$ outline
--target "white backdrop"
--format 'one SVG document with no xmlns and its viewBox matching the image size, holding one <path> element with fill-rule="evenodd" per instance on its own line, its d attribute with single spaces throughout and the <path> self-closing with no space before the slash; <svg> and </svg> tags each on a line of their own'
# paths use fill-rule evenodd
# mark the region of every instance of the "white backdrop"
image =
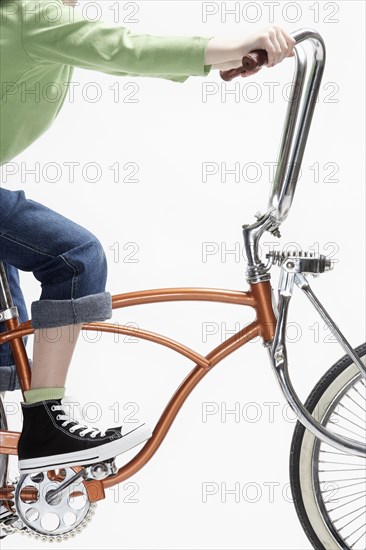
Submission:
<svg viewBox="0 0 366 550">
<path fill-rule="evenodd" d="M 288 59 L 273 69 L 264 69 L 252 78 L 223 83 L 217 70 L 205 77 L 190 77 L 184 84 L 151 78 L 121 78 L 76 68 L 73 99 L 70 95 L 52 128 L 2 172 L 4 188 L 25 190 L 28 197 L 41 202 L 93 231 L 104 245 L 109 265 L 107 290 L 114 294 L 143 289 L 181 286 L 247 289 L 242 251 L 241 224 L 253 222 L 255 212 L 266 207 L 272 177 L 271 166 L 276 160 L 287 102 L 286 95 L 293 75 L 294 59 Z M 107 490 L 91 525 L 75 539 L 57 546 L 66 549 L 290 549 L 303 550 L 311 548 L 296 516 L 289 487 L 288 458 L 295 418 L 281 396 L 261 342 L 252 342 L 215 367 L 192 393 L 156 454 L 144 468 L 118 488 Z M 364 340 L 364 75 L 363 2 L 197 2 L 189 1 L 111 2 L 98 0 L 104 20 L 156 35 L 217 35 L 238 38 L 275 22 L 290 31 L 309 26 L 322 34 L 327 48 L 326 66 L 291 214 L 282 227 L 282 247 L 295 242 L 304 249 L 312 248 L 338 260 L 334 271 L 312 281 L 314 290 L 354 346 Z M 148 421 L 153 427 L 171 394 L 192 367 L 192 363 L 168 349 L 148 342 L 90 334 L 81 336 L 68 376 L 67 393 L 78 397 L 91 424 L 110 426 L 137 419 Z M 112 319 L 168 335 L 205 354 L 253 318 L 251 310 L 215 303 L 179 302 L 116 310 Z M 302 399 L 343 351 L 331 338 L 326 326 L 297 290 L 289 315 L 288 347 L 293 381 Z M 20 391 L 5 394 L 11 429 L 21 429 Z M 40 296 L 39 284 L 29 272 L 20 274 L 28 306 Z M 1 541 L 4 548 L 39 548 L 38 542 L 14 536 Z M 136 454 L 134 450 L 116 459 L 119 466 Z M 278 271 L 273 269 L 273 286 L 277 288 Z M 277 240 L 268 236 L 264 251 Z M 235 14 L 225 16 L 225 9 L 236 9 Z M 212 171 L 204 178 L 204 165 Z M 69 165 L 76 162 L 73 177 Z"/>
</svg>

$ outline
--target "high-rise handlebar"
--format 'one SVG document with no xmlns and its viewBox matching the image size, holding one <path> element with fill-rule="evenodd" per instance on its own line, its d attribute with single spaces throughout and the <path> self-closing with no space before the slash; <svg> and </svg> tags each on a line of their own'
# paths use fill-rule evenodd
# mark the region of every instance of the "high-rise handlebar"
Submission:
<svg viewBox="0 0 366 550">
<path fill-rule="evenodd" d="M 277 167 L 269 199 L 268 208 L 271 212 L 271 216 L 278 226 L 284 221 L 288 214 L 293 200 L 302 160 L 324 69 L 326 55 L 325 46 L 322 38 L 315 30 L 306 28 L 295 31 L 290 35 L 297 41 L 294 48 L 295 56 L 295 73 L 282 133 L 281 143 L 278 156 Z M 255 50 L 244 56 L 242 62 L 244 66 L 226 71 L 220 71 L 220 77 L 227 81 L 239 75 L 248 76 L 256 69 L 266 63 L 267 59 L 265 50 Z M 299 44 L 308 39 L 312 44 L 314 53 L 312 65 L 308 76 L 306 90 L 303 92 L 307 66 L 307 58 L 304 48 Z M 302 111 L 299 114 L 299 108 L 303 98 Z"/>
</svg>

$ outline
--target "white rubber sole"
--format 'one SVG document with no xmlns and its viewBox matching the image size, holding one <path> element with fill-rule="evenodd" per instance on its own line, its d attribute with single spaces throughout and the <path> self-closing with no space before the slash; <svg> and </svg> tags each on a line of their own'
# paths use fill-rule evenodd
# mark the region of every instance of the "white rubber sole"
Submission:
<svg viewBox="0 0 366 550">
<path fill-rule="evenodd" d="M 23 460 L 19 460 L 18 465 L 20 474 L 26 474 L 62 468 L 79 465 L 86 465 L 112 458 L 129 450 L 150 438 L 152 434 L 150 427 L 145 423 L 133 429 L 118 440 L 93 448 L 81 451 L 36 458 Z"/>
</svg>

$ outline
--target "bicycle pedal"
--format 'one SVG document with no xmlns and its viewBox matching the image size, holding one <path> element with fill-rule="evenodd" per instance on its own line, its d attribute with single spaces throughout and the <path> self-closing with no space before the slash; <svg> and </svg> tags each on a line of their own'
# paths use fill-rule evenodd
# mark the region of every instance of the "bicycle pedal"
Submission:
<svg viewBox="0 0 366 550">
<path fill-rule="evenodd" d="M 109 459 L 88 465 L 84 465 L 85 472 L 84 477 L 86 479 L 102 480 L 107 477 L 115 475 L 119 471 L 115 463 L 115 457 Z"/>
</svg>

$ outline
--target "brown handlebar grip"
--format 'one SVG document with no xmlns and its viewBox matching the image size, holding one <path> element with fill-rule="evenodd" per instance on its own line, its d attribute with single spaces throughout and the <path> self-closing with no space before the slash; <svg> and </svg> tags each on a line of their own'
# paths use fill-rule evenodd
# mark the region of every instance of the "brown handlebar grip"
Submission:
<svg viewBox="0 0 366 550">
<path fill-rule="evenodd" d="M 246 73 L 250 74 L 253 71 L 267 63 L 268 59 L 266 50 L 258 49 L 259 50 L 254 50 L 243 57 L 242 62 L 242 66 L 224 71 L 220 71 L 220 75 L 222 79 L 226 81 L 230 81 L 237 76 L 241 75 L 246 76 Z"/>
</svg>

